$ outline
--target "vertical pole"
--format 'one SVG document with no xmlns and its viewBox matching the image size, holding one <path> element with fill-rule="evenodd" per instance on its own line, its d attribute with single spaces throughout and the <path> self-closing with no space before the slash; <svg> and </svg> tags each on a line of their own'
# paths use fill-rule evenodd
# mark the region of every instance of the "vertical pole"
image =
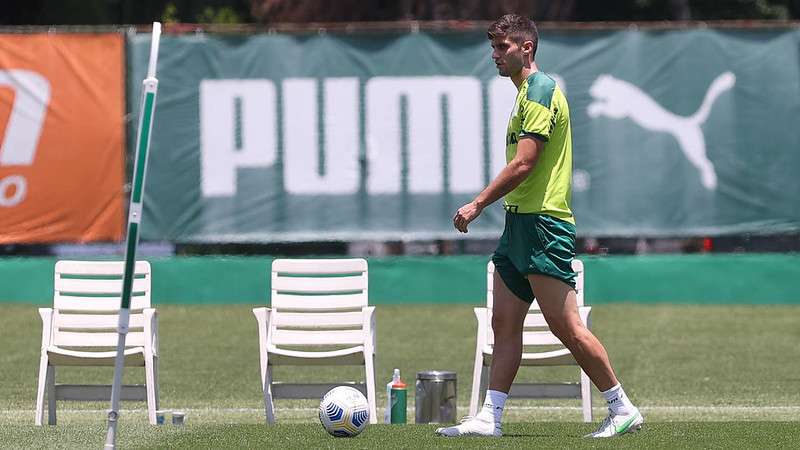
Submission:
<svg viewBox="0 0 800 450">
<path fill-rule="evenodd" d="M 119 403 L 122 384 L 122 375 L 124 367 L 124 348 L 129 326 L 130 305 L 132 286 L 135 271 L 136 255 L 142 211 L 144 183 L 155 107 L 158 82 L 155 76 L 161 29 L 160 22 L 153 22 L 151 48 L 147 76 L 143 82 L 143 91 L 140 111 L 132 189 L 129 209 L 125 256 L 125 261 L 118 327 L 118 340 L 111 396 L 111 407 L 108 413 L 108 425 L 105 445 L 104 449 L 116 449 L 116 436 L 119 414 Z"/>
</svg>

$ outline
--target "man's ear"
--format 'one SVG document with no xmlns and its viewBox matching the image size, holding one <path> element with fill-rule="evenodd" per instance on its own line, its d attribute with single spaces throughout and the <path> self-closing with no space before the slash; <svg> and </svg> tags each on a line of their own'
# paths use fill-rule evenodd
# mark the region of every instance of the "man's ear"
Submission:
<svg viewBox="0 0 800 450">
<path fill-rule="evenodd" d="M 527 40 L 522 43 L 521 47 L 524 52 L 530 55 L 533 55 L 533 42 L 529 40 Z"/>
</svg>

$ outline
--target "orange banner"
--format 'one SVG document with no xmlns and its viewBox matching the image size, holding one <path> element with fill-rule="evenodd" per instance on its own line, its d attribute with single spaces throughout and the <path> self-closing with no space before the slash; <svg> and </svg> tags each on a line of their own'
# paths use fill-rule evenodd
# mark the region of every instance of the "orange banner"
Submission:
<svg viewBox="0 0 800 450">
<path fill-rule="evenodd" d="M 124 168 L 124 40 L 121 34 L 49 34 L 26 35 L 0 34 L 0 243 L 35 243 L 113 241 L 121 240 L 123 234 Z"/>
</svg>

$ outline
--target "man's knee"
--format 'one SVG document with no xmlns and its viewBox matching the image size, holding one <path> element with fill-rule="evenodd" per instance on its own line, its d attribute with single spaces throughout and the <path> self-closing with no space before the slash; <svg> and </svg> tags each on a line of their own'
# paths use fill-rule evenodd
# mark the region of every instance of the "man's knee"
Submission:
<svg viewBox="0 0 800 450">
<path fill-rule="evenodd" d="M 587 334 L 588 330 L 581 322 L 563 322 L 561 323 L 553 323 L 549 324 L 550 331 L 566 346 L 571 349 L 574 346 L 580 346 L 589 338 Z"/>
<path fill-rule="evenodd" d="M 492 328 L 495 336 L 500 336 L 502 337 L 515 335 L 521 333 L 522 329 L 520 324 L 519 318 L 515 317 L 508 313 L 498 313 L 497 311 L 492 314 Z"/>
<path fill-rule="evenodd" d="M 492 316 L 491 325 L 492 323 L 492 328 L 495 334 L 502 333 L 508 326 L 509 320 L 501 314 L 495 312 Z"/>
</svg>

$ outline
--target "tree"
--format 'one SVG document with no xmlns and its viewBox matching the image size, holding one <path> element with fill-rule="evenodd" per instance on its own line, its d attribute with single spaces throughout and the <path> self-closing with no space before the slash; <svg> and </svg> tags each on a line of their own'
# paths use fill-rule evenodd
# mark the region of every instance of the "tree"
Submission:
<svg viewBox="0 0 800 450">
<path fill-rule="evenodd" d="M 191 23 L 199 22 L 228 23 L 255 22 L 260 23 L 297 22 L 345 22 L 411 20 L 491 20 L 503 14 L 514 12 L 532 17 L 538 21 L 639 21 L 662 20 L 800 19 L 800 0 L 503 0 L 4 0 L 0 13 L 0 24 L 15 25 L 59 25 L 144 24 L 157 20 Z"/>
<path fill-rule="evenodd" d="M 250 21 L 250 0 L 3 0 L 3 6 L 0 10 L 0 24 L 13 25 L 92 25 L 115 24 L 143 24 L 162 19 L 165 15 L 177 22 L 208 22 L 225 23 Z"/>
</svg>

